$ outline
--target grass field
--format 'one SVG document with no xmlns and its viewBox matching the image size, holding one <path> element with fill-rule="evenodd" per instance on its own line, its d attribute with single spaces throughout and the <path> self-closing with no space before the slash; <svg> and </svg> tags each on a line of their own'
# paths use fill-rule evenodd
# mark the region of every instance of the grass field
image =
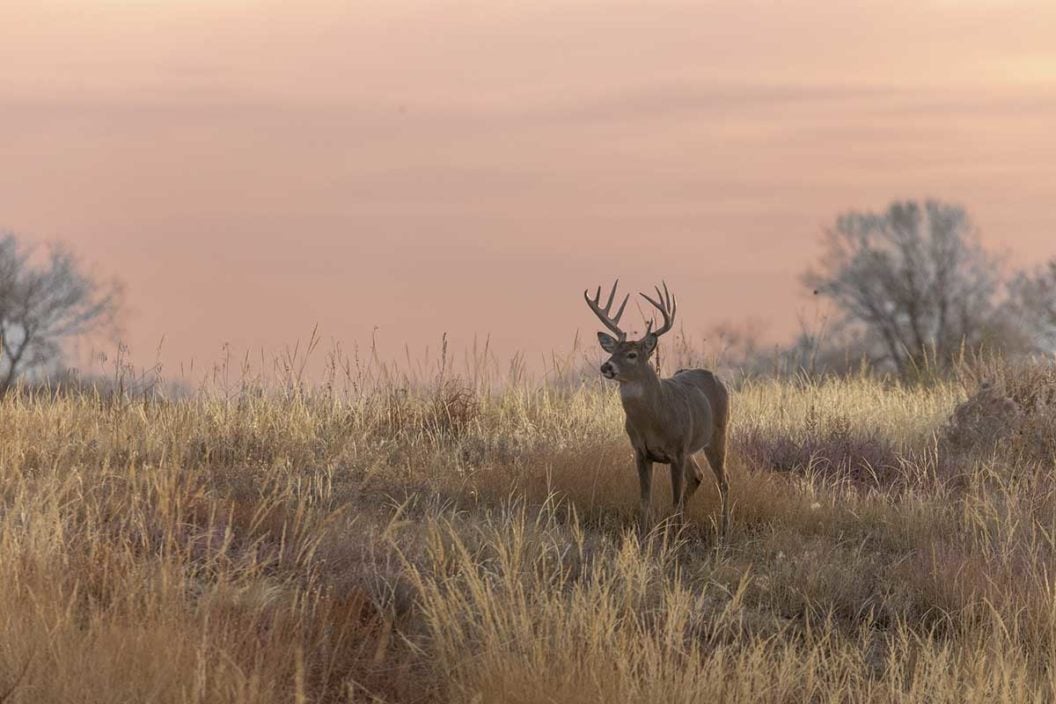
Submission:
<svg viewBox="0 0 1056 704">
<path fill-rule="evenodd" d="M 956 407 L 977 390 L 976 377 L 906 388 L 872 379 L 744 381 L 734 390 L 731 441 L 733 529 L 726 547 L 716 543 L 717 492 L 709 480 L 690 504 L 683 532 L 659 530 L 640 540 L 635 530 L 637 481 L 615 389 L 590 382 L 534 385 L 522 380 L 490 393 L 452 378 L 405 386 L 391 380 L 345 389 L 244 383 L 171 401 L 148 395 L 7 395 L 0 407 L 0 702 L 98 702 L 1046 702 L 1056 695 L 1056 484 L 1052 470 L 1050 399 L 1034 390 L 1056 388 L 1048 369 L 994 367 L 977 375 L 991 383 L 951 422 Z M 666 467 L 656 468 L 656 511 L 669 508 Z"/>
</svg>

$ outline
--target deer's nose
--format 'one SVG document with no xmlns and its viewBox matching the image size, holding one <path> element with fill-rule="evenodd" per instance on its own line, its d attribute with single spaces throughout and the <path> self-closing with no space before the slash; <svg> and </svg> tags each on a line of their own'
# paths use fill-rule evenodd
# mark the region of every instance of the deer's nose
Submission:
<svg viewBox="0 0 1056 704">
<path fill-rule="evenodd" d="M 613 373 L 613 369 L 611 363 L 607 362 L 601 365 L 600 370 L 602 374 L 608 375 Z"/>
</svg>

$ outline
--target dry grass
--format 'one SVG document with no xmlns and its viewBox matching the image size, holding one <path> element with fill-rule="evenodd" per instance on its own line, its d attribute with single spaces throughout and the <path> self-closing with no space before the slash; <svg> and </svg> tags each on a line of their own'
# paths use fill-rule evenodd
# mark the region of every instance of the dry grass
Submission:
<svg viewBox="0 0 1056 704">
<path fill-rule="evenodd" d="M 658 530 L 641 541 L 633 530 L 637 487 L 615 392 L 595 385 L 533 386 L 525 382 L 488 394 L 447 376 L 434 384 L 360 383 L 346 393 L 277 384 L 271 392 L 254 383 L 174 401 L 78 393 L 44 398 L 21 392 L 0 400 L 0 702 L 6 702 L 681 702 L 972 702 L 1051 701 L 1056 695 L 1056 484 L 1043 456 L 950 445 L 948 419 L 967 394 L 961 383 L 907 389 L 868 379 L 748 382 L 734 393 L 731 464 L 735 523 L 728 547 L 715 545 L 716 490 L 707 483 L 690 507 L 688 525 L 680 534 Z"/>
</svg>

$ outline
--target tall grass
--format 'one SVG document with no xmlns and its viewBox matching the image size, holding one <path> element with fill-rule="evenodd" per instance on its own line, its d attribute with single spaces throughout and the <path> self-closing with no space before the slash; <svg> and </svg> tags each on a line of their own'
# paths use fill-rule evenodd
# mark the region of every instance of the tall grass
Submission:
<svg viewBox="0 0 1056 704">
<path fill-rule="evenodd" d="M 967 393 L 961 382 L 905 387 L 862 378 L 744 382 L 734 391 L 731 464 L 735 521 L 728 546 L 715 542 L 718 493 L 708 482 L 694 499 L 681 532 L 660 528 L 642 539 L 634 529 L 638 486 L 615 392 L 564 369 L 549 383 L 533 383 L 515 366 L 511 382 L 454 373 L 445 361 L 417 379 L 335 357 L 329 381 L 310 388 L 298 374 L 299 350 L 279 365 L 287 376 L 276 382 L 243 370 L 168 401 L 151 388 L 42 394 L 23 388 L 0 399 L 0 702 L 315 702 L 962 701 L 1050 701 L 1055 697 L 1056 615 L 1056 485 L 1045 457 L 950 446 L 948 420 Z M 656 491 L 658 511 L 667 507 L 666 492 Z"/>
</svg>

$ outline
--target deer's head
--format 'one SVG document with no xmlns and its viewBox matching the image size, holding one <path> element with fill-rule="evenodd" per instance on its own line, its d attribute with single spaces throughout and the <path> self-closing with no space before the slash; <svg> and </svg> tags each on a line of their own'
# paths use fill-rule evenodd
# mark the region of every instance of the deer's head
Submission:
<svg viewBox="0 0 1056 704">
<path fill-rule="evenodd" d="M 628 294 L 614 315 L 610 315 L 618 284 L 618 279 L 612 289 L 604 309 L 600 304 L 601 291 L 600 286 L 592 300 L 585 290 L 584 295 L 588 305 L 606 327 L 616 334 L 616 338 L 604 332 L 598 332 L 599 345 L 611 356 L 599 367 L 603 377 L 623 383 L 636 380 L 653 373 L 647 362 L 656 349 L 659 337 L 669 331 L 673 324 L 676 305 L 664 282 L 662 291 L 656 286 L 657 301 L 643 293 L 639 294 L 660 311 L 663 318 L 663 325 L 656 331 L 652 330 L 653 320 L 649 321 L 646 333 L 639 341 L 626 341 L 626 333 L 619 328 L 618 324 L 629 299 Z"/>
</svg>

